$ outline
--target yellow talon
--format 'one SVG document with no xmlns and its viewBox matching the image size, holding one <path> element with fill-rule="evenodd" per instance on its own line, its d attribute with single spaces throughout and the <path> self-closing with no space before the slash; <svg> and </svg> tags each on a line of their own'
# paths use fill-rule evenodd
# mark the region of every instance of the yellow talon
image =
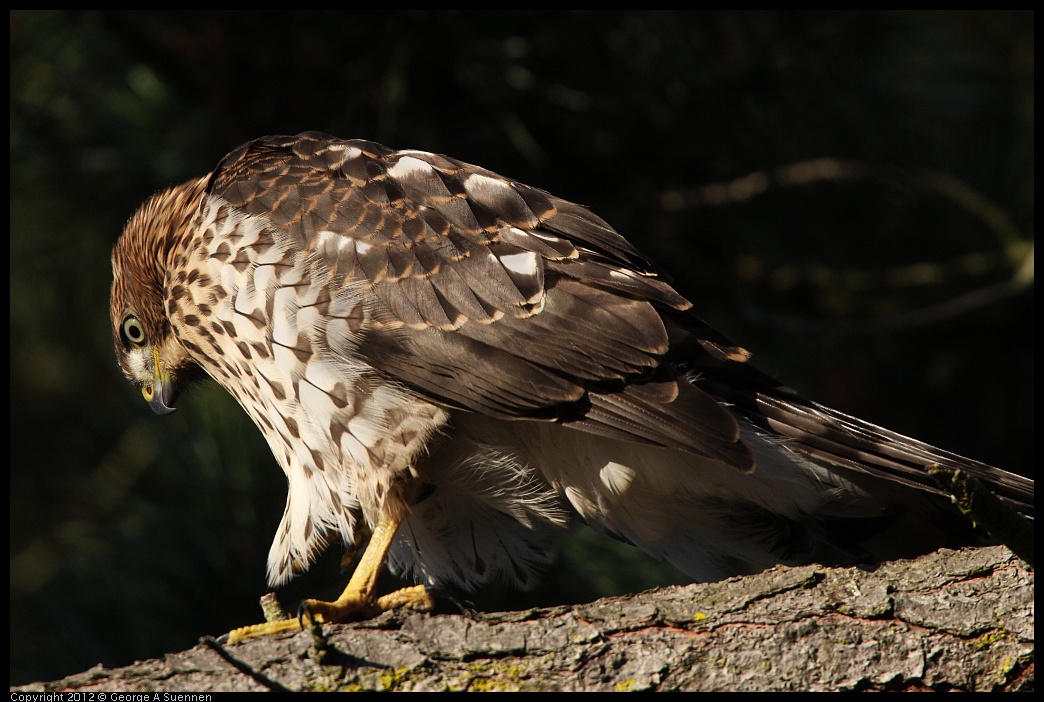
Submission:
<svg viewBox="0 0 1044 702">
<path fill-rule="evenodd" d="M 276 635 L 301 630 L 301 623 L 300 619 L 294 618 L 290 619 L 247 626 L 235 629 L 227 634 L 227 643 L 231 644 L 240 642 L 246 639 L 263 636 Z"/>
<path fill-rule="evenodd" d="M 346 588 L 338 599 L 332 602 L 306 600 L 303 606 L 309 618 L 320 623 L 331 622 L 339 623 L 366 620 L 391 609 L 408 608 L 419 611 L 430 611 L 434 606 L 434 600 L 423 585 L 404 588 L 378 598 L 374 597 L 377 579 L 399 524 L 387 519 L 376 526 L 359 564 Z M 300 631 L 303 617 L 299 617 L 237 628 L 228 634 L 227 643 L 237 643 L 249 638 Z"/>
</svg>

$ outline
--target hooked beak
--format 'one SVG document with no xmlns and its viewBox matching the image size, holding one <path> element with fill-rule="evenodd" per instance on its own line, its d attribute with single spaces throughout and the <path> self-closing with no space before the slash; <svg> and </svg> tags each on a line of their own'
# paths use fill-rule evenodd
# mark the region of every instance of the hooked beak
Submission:
<svg viewBox="0 0 1044 702">
<path fill-rule="evenodd" d="M 153 347 L 154 363 L 154 375 L 153 384 L 142 385 L 142 393 L 152 410 L 159 415 L 167 415 L 175 411 L 173 404 L 177 394 L 170 377 L 162 368 L 159 357 L 159 351 L 157 347 Z"/>
</svg>

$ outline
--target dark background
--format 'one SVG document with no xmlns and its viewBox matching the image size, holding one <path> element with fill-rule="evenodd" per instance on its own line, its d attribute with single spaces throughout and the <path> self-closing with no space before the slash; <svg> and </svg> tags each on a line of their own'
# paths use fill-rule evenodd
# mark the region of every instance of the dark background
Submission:
<svg viewBox="0 0 1044 702">
<path fill-rule="evenodd" d="M 261 135 L 316 130 L 450 154 L 590 206 L 668 270 L 705 319 L 754 352 L 757 365 L 820 401 L 1000 467 L 1030 475 L 1033 459 L 1034 16 L 1027 12 L 671 13 L 545 12 L 231 13 L 13 11 L 11 20 L 11 682 L 21 683 L 155 656 L 259 619 L 266 554 L 285 500 L 285 481 L 259 433 L 224 392 L 207 385 L 183 399 L 172 418 L 158 419 L 116 370 L 107 311 L 111 247 L 129 215 L 155 190 L 207 172 L 234 146 Z M 631 549 L 588 536 L 567 542 L 565 556 L 536 593 L 476 595 L 477 606 L 508 608 L 583 600 L 678 579 Z M 336 553 L 283 593 L 284 600 L 340 591 Z"/>
</svg>

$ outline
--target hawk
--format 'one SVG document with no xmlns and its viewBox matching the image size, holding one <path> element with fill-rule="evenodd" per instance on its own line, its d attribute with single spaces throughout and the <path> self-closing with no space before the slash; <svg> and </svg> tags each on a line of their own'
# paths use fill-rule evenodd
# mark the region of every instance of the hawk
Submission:
<svg viewBox="0 0 1044 702">
<path fill-rule="evenodd" d="M 894 558 L 982 540 L 925 473 L 929 464 L 961 468 L 1024 514 L 1032 514 L 1032 481 L 944 451 L 809 401 L 753 368 L 747 352 L 694 316 L 690 305 L 640 252 L 592 211 L 538 189 L 446 156 L 312 133 L 256 139 L 230 152 L 211 173 L 154 195 L 131 217 L 114 249 L 111 315 L 116 352 L 123 371 L 159 415 L 171 412 L 179 390 L 195 377 L 210 376 L 235 397 L 263 433 L 288 480 L 288 500 L 268 558 L 268 582 L 277 587 L 310 564 L 329 543 L 368 544 L 345 592 L 335 603 L 307 601 L 314 616 L 329 621 L 363 617 L 393 606 L 431 607 L 430 587 L 478 588 L 497 579 L 529 587 L 554 557 L 551 532 L 576 519 L 671 563 L 697 580 L 711 580 L 783 563 L 843 563 Z M 379 599 L 374 583 L 384 564 L 421 583 Z M 237 629 L 232 640 L 297 627 L 293 622 Z"/>
</svg>

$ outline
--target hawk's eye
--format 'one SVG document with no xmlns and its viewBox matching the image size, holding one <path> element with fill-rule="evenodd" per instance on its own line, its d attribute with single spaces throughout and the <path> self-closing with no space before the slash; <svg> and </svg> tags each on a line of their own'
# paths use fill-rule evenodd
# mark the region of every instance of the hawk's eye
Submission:
<svg viewBox="0 0 1044 702">
<path fill-rule="evenodd" d="M 125 341 L 134 346 L 141 346 L 145 344 L 147 339 L 145 332 L 139 320 L 134 315 L 129 315 L 123 319 L 121 328 Z"/>
</svg>

